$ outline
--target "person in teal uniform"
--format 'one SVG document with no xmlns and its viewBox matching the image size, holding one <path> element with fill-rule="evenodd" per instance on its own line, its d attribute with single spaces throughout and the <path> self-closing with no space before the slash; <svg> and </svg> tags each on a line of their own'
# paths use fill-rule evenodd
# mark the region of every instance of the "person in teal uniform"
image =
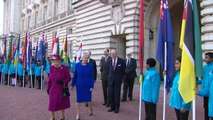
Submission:
<svg viewBox="0 0 213 120">
<path fill-rule="evenodd" d="M 71 65 L 71 72 L 74 73 L 75 73 L 75 69 L 77 57 L 75 56 L 74 55 L 74 60 L 70 63 Z"/>
<path fill-rule="evenodd" d="M 203 89 L 207 86 L 208 86 L 210 82 L 209 82 L 211 75 L 212 77 L 213 69 L 213 53 L 211 52 L 207 52 L 206 54 L 205 52 L 205 57 L 204 62 L 205 60 L 206 64 L 204 67 L 204 78 L 201 80 L 197 81 L 198 86 L 200 83 L 201 85 L 201 89 Z M 204 118 L 205 120 L 209 120 L 209 114 L 208 116 L 209 110 L 208 112 L 209 108 L 208 109 L 209 105 L 209 94 L 198 94 L 203 97 L 204 109 L 205 116 Z"/>
<path fill-rule="evenodd" d="M 4 61 L 6 61 L 3 66 L 3 70 L 4 78 L 4 85 L 8 85 L 9 84 L 8 81 L 9 67 L 6 60 Z"/>
<path fill-rule="evenodd" d="M 74 76 L 71 83 L 72 89 L 75 85 L 76 87 L 76 93 L 77 101 L 76 105 L 77 110 L 76 119 L 79 120 L 80 120 L 80 103 L 84 103 L 88 102 L 89 110 L 90 111 L 89 115 L 91 116 L 93 113 L 91 101 L 92 99 L 92 93 L 94 86 L 94 80 L 93 69 L 92 65 L 88 63 L 89 54 L 87 52 L 83 52 L 82 55 L 82 61 L 76 64 L 76 66 Z"/>
<path fill-rule="evenodd" d="M 49 78 L 50 70 L 51 63 L 50 62 L 50 58 L 48 57 L 46 61 L 45 67 L 45 71 Z"/>
<path fill-rule="evenodd" d="M 213 72 L 209 73 L 208 80 L 205 82 L 208 83 L 204 85 L 207 85 L 201 89 L 197 92 L 198 95 L 203 96 L 209 96 L 208 99 L 209 97 L 208 102 L 208 118 L 211 118 L 209 119 L 213 120 L 213 73 L 211 73 Z"/>
<path fill-rule="evenodd" d="M 17 69 L 18 79 L 18 83 L 20 83 L 20 87 L 24 86 L 23 85 L 23 71 L 24 69 L 22 64 L 22 60 L 20 59 L 18 63 Z"/>
<path fill-rule="evenodd" d="M 0 58 L 0 80 L 2 80 L 2 76 L 3 68 L 2 60 L 1 59 L 3 58 Z"/>
<path fill-rule="evenodd" d="M 34 59 L 32 59 L 31 65 L 29 70 L 28 71 L 28 76 L 29 80 L 28 78 L 30 84 L 29 88 L 34 88 L 35 87 L 34 83 L 35 85 L 35 66 Z M 32 87 L 31 84 L 31 78 L 32 80 Z"/>
<path fill-rule="evenodd" d="M 183 98 L 182 98 L 178 89 L 179 85 L 180 75 L 181 57 L 177 57 L 175 63 L 175 67 L 176 73 L 174 77 L 173 82 L 170 98 L 169 106 L 170 106 L 175 109 L 176 116 L 177 120 L 188 120 L 189 110 L 190 112 L 191 107 L 191 103 L 187 103 L 187 105 L 183 100 Z"/>
<path fill-rule="evenodd" d="M 160 87 L 161 81 L 160 76 L 155 67 L 156 65 L 156 60 L 152 58 L 148 58 L 146 61 L 146 67 L 147 71 L 145 72 L 142 84 L 142 100 L 144 101 L 145 107 L 145 119 L 148 120 L 156 120 L 156 107 L 158 102 L 159 96 Z"/>
<path fill-rule="evenodd" d="M 41 80 L 41 75 L 43 80 L 43 71 L 41 74 L 42 67 L 40 61 L 41 60 L 37 60 L 37 64 L 35 68 L 35 74 L 38 85 L 37 89 L 41 89 L 41 84 L 43 84 L 43 82 Z"/>
<path fill-rule="evenodd" d="M 14 79 L 15 78 L 16 70 L 14 66 L 14 60 L 12 60 L 10 66 L 9 65 L 10 71 L 10 78 L 12 84 L 12 79 Z"/>
</svg>

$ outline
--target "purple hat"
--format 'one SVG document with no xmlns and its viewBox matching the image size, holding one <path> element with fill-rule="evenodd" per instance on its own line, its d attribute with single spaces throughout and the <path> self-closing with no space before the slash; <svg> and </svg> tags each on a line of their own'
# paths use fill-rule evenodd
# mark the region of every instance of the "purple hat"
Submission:
<svg viewBox="0 0 213 120">
<path fill-rule="evenodd" d="M 51 60 L 61 60 L 61 59 L 60 55 L 56 54 L 51 56 Z"/>
</svg>

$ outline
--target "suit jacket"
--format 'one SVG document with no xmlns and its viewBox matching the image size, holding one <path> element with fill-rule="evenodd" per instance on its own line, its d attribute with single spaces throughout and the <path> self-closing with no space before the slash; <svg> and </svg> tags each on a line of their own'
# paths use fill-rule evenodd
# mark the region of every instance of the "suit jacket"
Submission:
<svg viewBox="0 0 213 120">
<path fill-rule="evenodd" d="M 109 65 L 111 58 L 109 55 L 107 59 L 105 62 L 105 57 L 102 57 L 100 61 L 100 68 L 101 76 L 101 80 L 108 81 L 109 69 L 109 67 L 110 63 Z"/>
<path fill-rule="evenodd" d="M 109 65 L 109 79 L 108 83 L 109 85 L 113 85 L 113 84 L 117 86 L 117 85 L 121 85 L 122 83 L 123 78 L 125 74 L 125 71 L 126 65 L 124 60 L 118 57 L 117 60 L 117 62 L 115 70 L 113 69 L 112 60 L 112 59 L 110 60 Z"/>
<path fill-rule="evenodd" d="M 94 76 L 94 80 L 98 79 L 97 78 L 97 72 L 96 61 L 94 59 L 90 58 L 89 61 L 90 65 L 91 63 L 93 67 Z"/>
<path fill-rule="evenodd" d="M 131 58 L 129 65 L 127 64 L 126 67 L 126 75 L 130 76 L 131 77 L 135 77 L 133 78 L 137 77 L 136 70 L 137 65 L 136 60 L 137 59 Z M 126 64 L 127 62 L 127 58 L 125 61 Z"/>
</svg>

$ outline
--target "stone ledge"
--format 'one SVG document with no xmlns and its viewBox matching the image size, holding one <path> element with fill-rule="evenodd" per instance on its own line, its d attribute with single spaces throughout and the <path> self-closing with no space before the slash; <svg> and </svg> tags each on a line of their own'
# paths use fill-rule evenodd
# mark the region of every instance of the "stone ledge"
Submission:
<svg viewBox="0 0 213 120">
<path fill-rule="evenodd" d="M 209 34 L 205 34 L 201 36 L 202 42 L 209 42 L 213 41 L 213 33 L 207 33 Z"/>
<path fill-rule="evenodd" d="M 211 15 L 213 14 L 213 5 L 212 7 L 204 8 L 205 9 L 201 10 L 201 14 L 202 16 Z"/>
<path fill-rule="evenodd" d="M 201 24 L 204 25 L 213 23 L 213 16 L 206 16 L 201 19 Z"/>
<path fill-rule="evenodd" d="M 206 1 L 202 1 L 200 5 L 202 8 L 208 7 L 209 6 L 213 6 L 213 1 L 212 0 L 208 0 Z"/>
<path fill-rule="evenodd" d="M 213 32 L 213 24 L 209 24 L 211 25 L 206 25 L 201 28 L 201 32 L 204 33 L 209 33 Z"/>
</svg>

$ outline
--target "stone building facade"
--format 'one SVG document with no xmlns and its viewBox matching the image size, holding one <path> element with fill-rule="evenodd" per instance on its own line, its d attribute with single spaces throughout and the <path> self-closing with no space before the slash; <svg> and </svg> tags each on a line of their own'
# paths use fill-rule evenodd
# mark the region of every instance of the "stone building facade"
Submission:
<svg viewBox="0 0 213 120">
<path fill-rule="evenodd" d="M 7 35 L 11 33 L 20 33 L 24 38 L 26 30 L 30 32 L 33 43 L 41 36 L 43 29 L 47 36 L 47 40 L 49 45 L 48 49 L 50 53 L 53 38 L 56 31 L 59 30 L 59 35 L 60 39 L 65 38 L 66 34 L 68 35 L 69 51 L 69 56 L 72 57 L 77 51 L 82 34 L 83 50 L 92 50 L 92 56 L 98 63 L 103 53 L 103 48 L 110 48 L 108 49 L 116 48 L 120 57 L 124 58 L 127 51 L 133 52 L 133 57 L 138 59 L 139 31 L 139 13 L 140 9 L 139 4 L 139 0 L 4 0 L 4 34 Z M 145 59 L 151 57 L 155 57 L 157 40 L 159 16 L 160 0 L 144 0 L 145 28 L 145 38 L 144 53 Z M 213 0 L 201 0 L 197 2 L 200 7 L 200 13 L 202 40 L 202 48 L 204 52 L 213 50 Z M 180 35 L 183 5 L 183 0 L 169 0 L 169 5 L 171 17 L 173 25 L 175 40 L 175 56 L 180 55 L 180 49 L 178 48 Z M 13 24 L 11 28 L 8 28 L 8 24 Z M 11 14 L 11 17 L 9 19 L 7 14 Z M 14 10 L 13 14 L 9 11 Z M 15 6 L 13 7 L 7 7 L 9 6 Z"/>
</svg>

